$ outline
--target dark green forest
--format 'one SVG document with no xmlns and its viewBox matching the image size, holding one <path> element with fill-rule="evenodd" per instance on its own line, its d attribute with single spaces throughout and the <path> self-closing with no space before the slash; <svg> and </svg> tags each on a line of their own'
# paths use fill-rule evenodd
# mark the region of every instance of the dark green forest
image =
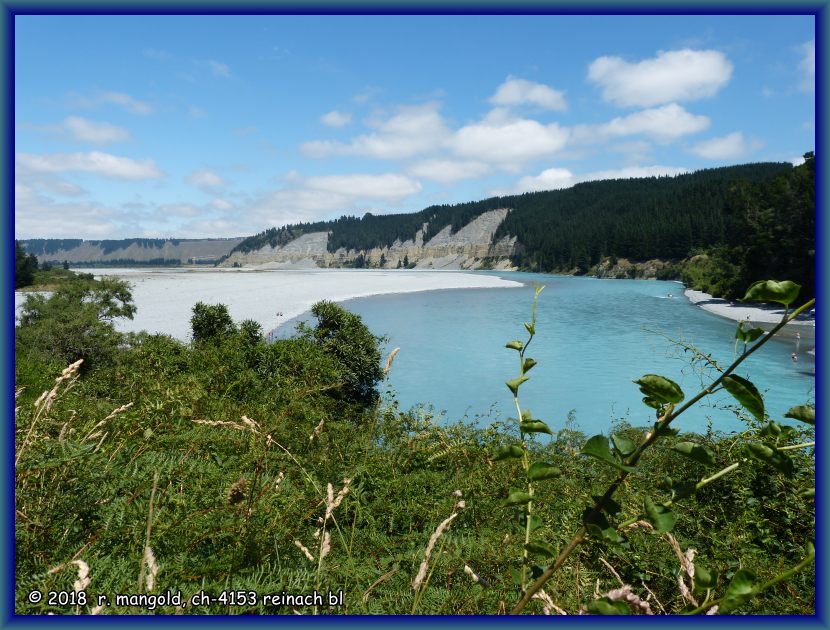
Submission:
<svg viewBox="0 0 830 630">
<path fill-rule="evenodd" d="M 804 285 L 807 294 L 813 293 L 814 221 L 814 158 L 810 152 L 804 165 L 794 168 L 788 163 L 758 163 L 702 170 L 685 175 L 586 182 L 567 189 L 492 198 L 477 202 L 432 206 L 414 214 L 344 216 L 336 220 L 272 228 L 241 242 L 234 251 L 252 251 L 267 244 L 278 247 L 307 232 L 329 231 L 328 250 L 333 252 L 341 248 L 361 251 L 412 239 L 426 223 L 425 242 L 449 224 L 454 232 L 484 212 L 500 208 L 512 209 L 494 235 L 494 242 L 506 236 L 516 236 L 519 244 L 512 262 L 523 271 L 586 273 L 604 258 L 626 258 L 637 261 L 657 258 L 676 262 L 698 255 L 693 265 L 673 268 L 674 277 L 683 277 L 730 297 L 759 278 L 775 275 L 794 278 Z"/>
</svg>

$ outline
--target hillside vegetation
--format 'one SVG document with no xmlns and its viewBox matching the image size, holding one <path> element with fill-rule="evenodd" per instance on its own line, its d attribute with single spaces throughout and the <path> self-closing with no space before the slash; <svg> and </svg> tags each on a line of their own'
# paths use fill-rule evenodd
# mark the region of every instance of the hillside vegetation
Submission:
<svg viewBox="0 0 830 630">
<path fill-rule="evenodd" d="M 739 434 L 679 435 L 669 423 L 699 397 L 648 371 L 635 385 L 645 394 L 641 428 L 619 423 L 602 436 L 584 437 L 573 418 L 534 418 L 519 403 L 520 388 L 542 386 L 533 381 L 535 316 L 515 329 L 528 337 L 494 345 L 493 352 L 518 352 L 520 375 L 506 374 L 504 396 L 516 400 L 516 416 L 486 427 L 459 423 L 435 426 L 425 411 L 400 409 L 384 383 L 395 354 L 382 367 L 381 342 L 356 315 L 325 301 L 313 306 L 315 321 L 290 338 L 266 345 L 255 321 L 234 322 L 222 304 L 197 304 L 191 318 L 192 342 L 184 343 L 163 335 L 117 333 L 111 321 L 135 314 L 131 296 L 122 280 L 61 285 L 50 297 L 29 296 L 15 334 L 15 611 L 19 614 L 496 614 L 508 612 L 621 614 L 708 613 L 814 614 L 815 598 L 811 543 L 814 537 L 814 409 L 793 400 L 792 427 L 765 415 L 761 393 L 735 371 L 770 339 L 738 328 L 743 349 L 732 366 L 715 366 L 703 350 L 689 349 L 695 367 L 732 395 L 746 430 Z M 748 298 L 791 304 L 798 289 L 790 283 L 761 283 Z M 316 593 L 325 599 L 285 602 L 265 597 Z M 180 592 L 184 608 L 168 598 Z M 135 596 L 116 603 L 116 593 Z"/>
<path fill-rule="evenodd" d="M 337 220 L 273 228 L 245 240 L 232 251 L 251 252 L 267 245 L 277 247 L 310 232 L 328 232 L 328 252 L 344 249 L 358 252 L 389 247 L 396 242 L 413 241 L 425 224 L 424 243 L 448 225 L 453 233 L 486 211 L 502 208 L 511 209 L 492 237 L 493 244 L 505 237 L 517 237 L 511 261 L 518 269 L 545 272 L 587 273 L 600 264 L 622 258 L 637 261 L 660 259 L 674 263 L 660 272 L 663 278 L 680 278 L 696 288 L 733 298 L 751 282 L 776 275 L 791 278 L 804 286 L 806 296 L 814 290 L 814 155 L 807 153 L 805 164 L 795 168 L 786 163 L 759 163 L 703 170 L 686 175 L 586 182 L 567 189 L 491 198 L 483 201 L 430 207 L 414 214 L 345 216 Z"/>
</svg>

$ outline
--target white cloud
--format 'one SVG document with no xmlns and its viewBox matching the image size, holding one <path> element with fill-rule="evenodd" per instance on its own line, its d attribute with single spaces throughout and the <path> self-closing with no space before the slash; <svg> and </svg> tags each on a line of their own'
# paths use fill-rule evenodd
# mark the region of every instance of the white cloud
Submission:
<svg viewBox="0 0 830 630">
<path fill-rule="evenodd" d="M 574 128 L 574 143 L 588 143 L 601 142 L 611 138 L 638 135 L 644 135 L 658 142 L 668 143 L 686 135 L 701 132 L 710 126 L 710 118 L 700 115 L 693 115 L 677 104 L 673 103 L 662 107 L 643 110 L 621 117 L 614 118 L 610 122 L 598 125 L 581 125 Z"/>
<path fill-rule="evenodd" d="M 535 105 L 546 109 L 559 110 L 565 110 L 567 106 L 563 92 L 554 89 L 546 85 L 509 76 L 498 88 L 495 94 L 488 100 L 495 105 L 508 107 L 529 104 Z"/>
<path fill-rule="evenodd" d="M 588 79 L 602 88 L 604 100 L 619 106 L 640 106 L 647 107 L 671 102 L 695 100 L 714 96 L 731 78 L 733 67 L 724 54 L 714 50 L 700 50 L 683 49 L 674 51 L 659 51 L 656 57 L 632 64 L 619 57 L 606 56 L 598 58 L 589 66 Z"/>
<path fill-rule="evenodd" d="M 213 189 L 222 187 L 225 183 L 223 179 L 216 173 L 207 169 L 200 169 L 189 174 L 185 179 L 190 184 L 209 192 Z"/>
<path fill-rule="evenodd" d="M 485 161 L 511 169 L 529 161 L 554 154 L 562 150 L 568 140 L 569 132 L 555 123 L 544 125 L 532 119 L 504 119 L 492 116 L 480 122 L 467 125 L 457 130 L 448 143 L 456 155 L 472 159 Z"/>
<path fill-rule="evenodd" d="M 312 176 L 301 180 L 304 186 L 313 190 L 338 194 L 357 199 L 377 199 L 395 201 L 412 194 L 419 192 L 422 188 L 420 183 L 406 176 L 394 173 L 367 175 L 362 174 L 346 175 Z"/>
<path fill-rule="evenodd" d="M 211 202 L 211 206 L 219 210 L 229 210 L 234 207 L 232 204 L 221 198 L 217 198 Z"/>
<path fill-rule="evenodd" d="M 195 217 L 202 214 L 202 210 L 198 207 L 192 204 L 186 203 L 169 203 L 167 204 L 159 204 L 158 209 L 163 215 L 181 217 Z"/>
<path fill-rule="evenodd" d="M 126 140 L 130 138 L 130 134 L 126 129 L 104 122 L 96 122 L 80 117 L 72 116 L 64 119 L 63 126 L 75 139 L 88 142 L 101 144 L 122 141 Z"/>
<path fill-rule="evenodd" d="M 202 119 L 207 117 L 207 112 L 203 109 L 193 105 L 188 105 L 188 111 L 189 115 L 193 118 Z"/>
<path fill-rule="evenodd" d="M 128 111 L 132 113 L 143 115 L 150 114 L 153 110 L 151 106 L 143 102 L 138 100 L 127 94 L 118 92 L 104 92 L 97 98 L 103 103 L 119 105 Z"/>
<path fill-rule="evenodd" d="M 208 60 L 207 63 L 210 68 L 212 73 L 216 76 L 224 78 L 227 78 L 231 76 L 230 67 L 226 64 L 218 61 L 212 60 Z"/>
<path fill-rule="evenodd" d="M 438 105 L 433 103 L 423 105 L 398 107 L 395 114 L 388 118 L 369 121 L 369 125 L 376 128 L 375 132 L 355 137 L 348 143 L 315 140 L 300 145 L 301 152 L 310 157 L 317 158 L 341 155 L 355 155 L 380 159 L 403 159 L 430 152 L 439 147 L 449 133 L 438 111 Z"/>
<path fill-rule="evenodd" d="M 423 186 L 417 181 L 397 173 L 318 176 L 304 177 L 296 172 L 290 172 L 284 178 L 288 187 L 272 192 L 249 204 L 243 213 L 246 221 L 255 225 L 282 225 L 290 223 L 316 221 L 330 216 L 334 213 L 356 213 L 371 207 L 397 204 L 405 197 L 420 192 Z"/>
<path fill-rule="evenodd" d="M 16 184 L 15 215 L 15 238 L 84 238 L 88 239 L 121 238 L 118 224 L 113 221 L 116 216 L 113 211 L 96 203 L 78 202 L 58 202 L 25 187 L 19 191 Z M 18 198 L 18 192 L 24 193 Z"/>
<path fill-rule="evenodd" d="M 342 127 L 351 123 L 352 119 L 352 114 L 333 110 L 323 115 L 320 120 L 325 125 L 332 127 Z"/>
<path fill-rule="evenodd" d="M 44 173 L 55 173 L 75 171 L 93 173 L 106 177 L 129 180 L 136 180 L 158 178 L 164 175 L 156 166 L 154 161 L 150 159 L 141 161 L 100 152 L 95 151 L 86 153 L 75 153 L 38 155 L 26 153 L 16 153 L 16 163 L 28 170 Z"/>
<path fill-rule="evenodd" d="M 565 168 L 550 168 L 543 171 L 538 175 L 523 177 L 512 186 L 508 188 L 491 190 L 488 194 L 495 195 L 519 194 L 527 192 L 562 189 L 570 187 L 576 184 L 589 181 L 666 176 L 673 176 L 689 172 L 687 168 L 653 165 L 655 166 L 635 166 L 609 170 L 591 172 L 578 175 Z"/>
<path fill-rule="evenodd" d="M 799 64 L 799 70 L 802 76 L 800 87 L 801 90 L 807 92 L 815 92 L 815 41 L 811 40 L 798 47 L 803 56 Z"/>
<path fill-rule="evenodd" d="M 410 174 L 446 184 L 453 183 L 460 180 L 477 178 L 489 174 L 492 170 L 489 164 L 477 161 L 463 161 L 447 159 L 432 159 L 422 161 L 411 166 L 408 170 Z"/>
<path fill-rule="evenodd" d="M 725 136 L 702 141 L 695 145 L 692 149 L 693 153 L 703 158 L 715 160 L 735 159 L 746 155 L 760 148 L 762 144 L 757 140 L 747 140 L 741 132 L 734 132 Z"/>
</svg>

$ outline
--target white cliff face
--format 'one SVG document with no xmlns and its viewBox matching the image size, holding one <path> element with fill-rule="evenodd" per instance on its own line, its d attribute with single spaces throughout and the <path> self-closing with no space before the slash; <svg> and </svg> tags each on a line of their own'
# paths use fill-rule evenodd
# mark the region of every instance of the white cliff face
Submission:
<svg viewBox="0 0 830 630">
<path fill-rule="evenodd" d="M 509 209 L 498 209 L 484 213 L 452 235 L 449 224 L 425 244 L 424 235 L 428 226 L 424 224 L 413 239 L 402 242 L 396 241 L 389 247 L 371 249 L 363 252 L 341 248 L 332 253 L 327 251 L 328 234 L 324 231 L 306 234 L 280 247 L 267 246 L 248 253 L 235 252 L 221 266 L 256 266 L 267 268 L 341 267 L 354 260 L 361 252 L 373 265 L 378 265 L 383 255 L 385 268 L 395 268 L 406 259 L 417 268 L 452 269 L 476 269 L 482 267 L 486 260 L 497 269 L 511 269 L 509 257 L 515 250 L 516 237 L 505 237 L 495 244 L 491 243 L 493 235 L 508 213 Z"/>
<path fill-rule="evenodd" d="M 227 254 L 234 247 L 243 241 L 243 237 L 230 239 L 192 239 L 175 241 L 171 240 L 165 241 L 160 247 L 146 246 L 140 243 L 131 243 L 106 252 L 99 242 L 84 241 L 75 247 L 60 250 L 47 254 L 35 252 L 39 260 L 59 263 L 66 261 L 70 263 L 101 262 L 124 260 L 134 260 L 140 262 L 147 262 L 160 259 L 177 260 L 184 264 L 214 261 Z"/>
<path fill-rule="evenodd" d="M 314 232 L 305 234 L 282 246 L 274 247 L 267 245 L 260 249 L 249 252 L 235 252 L 220 266 L 266 266 L 270 268 L 299 267 L 304 268 L 329 266 L 325 263 L 328 256 L 332 256 L 327 251 L 328 232 Z"/>
</svg>

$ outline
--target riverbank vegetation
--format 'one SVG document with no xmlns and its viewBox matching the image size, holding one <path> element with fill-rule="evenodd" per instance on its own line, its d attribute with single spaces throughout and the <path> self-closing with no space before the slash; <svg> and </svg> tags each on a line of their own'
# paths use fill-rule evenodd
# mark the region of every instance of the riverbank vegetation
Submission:
<svg viewBox="0 0 830 630">
<path fill-rule="evenodd" d="M 725 366 L 715 366 L 704 352 L 688 347 L 694 367 L 734 395 L 735 406 L 716 413 L 740 415 L 747 430 L 737 434 L 677 434 L 670 422 L 693 395 L 647 372 L 637 384 L 646 396 L 642 414 L 590 438 L 579 431 L 577 418 L 535 418 L 518 406 L 520 388 L 532 387 L 534 319 L 525 325 L 529 338 L 492 351 L 519 353 L 520 376 L 506 374 L 505 396 L 516 397 L 518 416 L 486 427 L 469 423 L 435 424 L 428 409 L 401 410 L 384 384 L 395 354 L 381 363 L 380 341 L 356 316 L 327 301 L 314 305 L 314 320 L 290 338 L 266 345 L 255 322 L 234 322 L 223 305 L 196 305 L 191 321 L 192 341 L 184 343 L 163 335 L 117 333 L 111 321 L 135 313 L 127 285 L 115 280 L 58 287 L 50 297 L 29 296 L 15 334 L 15 611 L 20 614 L 476 614 L 521 613 L 684 613 L 812 614 L 815 609 L 814 571 L 809 549 L 814 536 L 814 446 L 810 401 L 793 401 L 793 419 L 769 418 L 753 385 Z M 793 285 L 776 283 L 755 288 L 752 298 L 793 303 Z M 769 338 L 739 328 L 743 362 Z M 283 604 L 264 595 L 311 595 L 317 591 L 324 600 Z M 115 593 L 153 596 L 141 606 L 116 605 Z M 62 600 L 30 596 L 62 590 Z M 169 596 L 179 593 L 186 607 L 171 604 Z M 191 606 L 200 593 L 215 597 Z"/>
</svg>

